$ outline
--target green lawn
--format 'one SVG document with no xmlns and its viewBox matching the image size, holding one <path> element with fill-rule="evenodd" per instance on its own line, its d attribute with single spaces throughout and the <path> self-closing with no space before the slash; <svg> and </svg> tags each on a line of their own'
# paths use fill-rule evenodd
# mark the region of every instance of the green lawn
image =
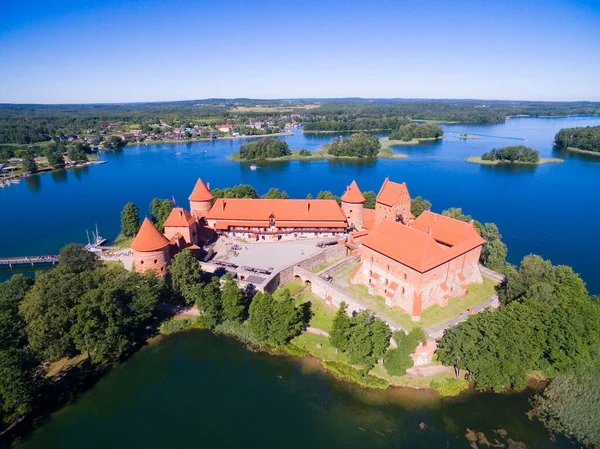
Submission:
<svg viewBox="0 0 600 449">
<path fill-rule="evenodd" d="M 323 299 L 315 295 L 307 289 L 306 291 L 300 294 L 296 299 L 296 305 L 310 302 L 311 306 L 311 311 L 313 315 L 309 323 L 310 326 L 329 332 L 331 329 L 336 311 L 335 307 L 327 305 Z"/>
<path fill-rule="evenodd" d="M 293 296 L 302 291 L 305 287 L 300 279 L 295 279 L 289 282 L 288 282 L 275 291 L 273 295 L 275 298 L 279 299 L 285 289 L 288 289 L 291 295 Z"/>
<path fill-rule="evenodd" d="M 325 269 L 333 265 L 342 259 L 337 259 L 332 261 L 324 263 L 313 268 L 311 271 L 316 274 Z"/>
<path fill-rule="evenodd" d="M 367 305 L 373 310 L 392 319 L 405 329 L 410 330 L 416 327 L 428 328 L 441 323 L 457 316 L 468 309 L 478 304 L 493 294 L 496 283 L 490 279 L 485 277 L 482 284 L 473 283 L 468 286 L 469 292 L 465 298 L 455 297 L 450 298 L 447 307 L 441 307 L 436 305 L 426 309 L 422 314 L 421 321 L 412 321 L 410 315 L 402 310 L 396 307 L 391 308 L 386 305 L 384 297 L 370 295 L 366 286 L 358 284 L 351 284 L 350 279 L 350 275 L 356 267 L 356 264 L 351 264 L 335 272 L 332 277 L 344 279 L 348 285 L 346 290 Z"/>
<path fill-rule="evenodd" d="M 485 300 L 494 293 L 494 288 L 498 284 L 485 276 L 482 284 L 473 283 L 468 285 L 468 292 L 465 298 L 455 297 L 450 298 L 447 307 L 442 307 L 435 305 L 423 311 L 421 319 L 421 326 L 427 328 L 441 323 L 455 317 L 461 313 Z"/>
<path fill-rule="evenodd" d="M 291 343 L 305 350 L 314 356 L 324 360 L 340 361 L 341 362 L 347 363 L 347 357 L 342 353 L 335 350 L 329 341 L 329 338 L 324 336 L 312 334 L 304 331 L 302 334 L 294 338 Z M 317 348 L 317 344 L 321 344 L 323 348 Z"/>
<path fill-rule="evenodd" d="M 115 247 L 119 249 L 124 249 L 129 248 L 133 240 L 133 238 L 129 238 L 119 235 L 115 241 L 113 245 Z"/>
</svg>

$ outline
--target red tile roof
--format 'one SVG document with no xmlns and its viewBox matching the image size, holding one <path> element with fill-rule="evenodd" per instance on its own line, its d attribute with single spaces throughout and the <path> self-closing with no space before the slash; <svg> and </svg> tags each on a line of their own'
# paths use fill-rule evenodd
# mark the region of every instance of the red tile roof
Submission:
<svg viewBox="0 0 600 449">
<path fill-rule="evenodd" d="M 350 185 L 342 196 L 341 199 L 343 202 L 360 204 L 365 202 L 365 199 L 358 186 L 354 180 Z"/>
<path fill-rule="evenodd" d="M 373 228 L 367 237 L 363 240 L 362 244 L 367 247 L 422 273 L 442 264 L 481 245 L 485 242 L 474 230 L 475 234 L 465 233 L 465 238 L 451 246 L 446 246 L 437 242 L 435 238 L 435 230 L 431 235 L 414 227 L 408 226 L 389 220 L 384 220 Z"/>
<path fill-rule="evenodd" d="M 373 209 L 364 209 L 363 228 L 368 229 L 372 229 L 373 225 L 374 225 L 375 215 L 375 210 Z"/>
<path fill-rule="evenodd" d="M 330 222 L 332 227 L 346 222 L 345 216 L 335 200 L 303 200 L 281 199 L 225 199 L 221 198 L 216 200 L 208 215 L 206 220 L 224 220 L 233 221 L 237 220 L 252 221 L 257 220 L 268 222 L 273 215 L 276 227 L 279 221 L 300 223 L 305 222 Z"/>
<path fill-rule="evenodd" d="M 165 222 L 163 227 L 187 227 L 193 224 L 197 219 L 191 215 L 184 209 L 179 207 L 180 208 L 173 208 L 169 216 Z"/>
<path fill-rule="evenodd" d="M 443 244 L 449 246 L 453 246 L 465 241 L 479 242 L 481 244 L 486 243 L 475 230 L 472 224 L 463 222 L 446 216 L 434 213 L 430 211 L 425 211 L 412 223 L 412 227 L 426 233 L 431 229 L 434 239 Z"/>
<path fill-rule="evenodd" d="M 392 206 L 398 203 L 403 204 L 410 204 L 410 196 L 407 187 L 405 183 L 400 184 L 392 182 L 387 178 L 386 178 L 377 196 L 376 201 L 380 203 L 384 204 L 388 206 Z"/>
<path fill-rule="evenodd" d="M 131 246 L 132 251 L 147 252 L 160 250 L 166 247 L 169 243 L 168 239 L 162 235 L 147 217 L 143 222 L 137 234 L 133 240 Z"/>
<path fill-rule="evenodd" d="M 198 180 L 192 192 L 188 198 L 191 201 L 206 201 L 213 200 L 213 196 L 201 179 Z"/>
</svg>

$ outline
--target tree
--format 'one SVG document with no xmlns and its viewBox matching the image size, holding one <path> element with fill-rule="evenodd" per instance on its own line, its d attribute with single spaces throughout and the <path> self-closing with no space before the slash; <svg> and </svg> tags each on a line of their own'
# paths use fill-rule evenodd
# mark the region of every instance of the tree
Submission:
<svg viewBox="0 0 600 449">
<path fill-rule="evenodd" d="M 83 148 L 84 147 L 76 146 L 72 146 L 67 150 L 67 154 L 69 158 L 69 159 L 75 162 L 83 162 L 87 161 L 87 157 L 86 153 Z"/>
<path fill-rule="evenodd" d="M 211 329 L 222 321 L 222 314 L 223 314 L 221 297 L 220 282 L 217 277 L 213 277 L 208 283 L 203 286 L 198 284 L 194 289 L 196 301 L 196 305 L 201 313 L 200 319 L 207 328 Z"/>
<path fill-rule="evenodd" d="M 600 415 L 600 374 L 586 373 L 557 375 L 543 392 L 535 396 L 532 402 L 534 415 L 538 417 L 550 431 L 560 433 L 565 433 L 574 437 L 582 444 L 592 447 L 600 447 L 600 427 L 597 420 Z"/>
<path fill-rule="evenodd" d="M 430 210 L 432 205 L 430 201 L 423 199 L 420 195 L 411 200 L 411 213 L 416 217 L 420 216 L 424 211 Z"/>
<path fill-rule="evenodd" d="M 155 198 L 151 201 L 150 208 L 151 220 L 159 231 L 161 234 L 164 230 L 164 224 L 171 212 L 173 208 L 173 204 L 172 200 Z"/>
<path fill-rule="evenodd" d="M 64 156 L 63 158 L 62 152 L 58 151 L 54 151 L 56 152 L 51 152 L 47 157 L 49 166 L 53 167 L 57 167 L 62 166 L 65 164 Z"/>
<path fill-rule="evenodd" d="M 323 199 L 334 199 L 334 198 L 333 194 L 329 191 L 320 191 L 317 195 L 316 199 L 322 200 Z"/>
<path fill-rule="evenodd" d="M 498 271 L 503 271 L 506 265 L 507 247 L 502 240 L 502 236 L 499 232 L 497 225 L 493 223 L 485 223 L 480 234 L 486 242 L 483 246 L 480 258 L 480 262 L 486 267 Z"/>
<path fill-rule="evenodd" d="M 202 283 L 202 271 L 197 259 L 194 256 L 191 251 L 182 251 L 175 255 L 169 267 L 169 279 L 173 292 L 183 299 L 186 305 L 191 305 L 195 302 L 194 286 Z"/>
<path fill-rule="evenodd" d="M 101 262 L 94 253 L 87 251 L 83 245 L 71 243 L 62 248 L 59 254 L 58 261 L 59 265 L 58 269 L 62 272 L 76 274 L 96 269 L 101 265 Z"/>
<path fill-rule="evenodd" d="M 125 146 L 127 144 L 124 140 L 117 136 L 111 136 L 107 138 L 103 144 L 104 148 L 111 149 L 119 149 Z"/>
<path fill-rule="evenodd" d="M 299 334 L 305 325 L 303 321 L 303 313 L 301 309 L 294 306 L 292 298 L 284 296 L 281 300 L 275 300 L 271 294 L 259 292 L 255 296 L 250 306 L 248 324 L 249 328 L 255 337 L 260 341 L 279 346 L 285 344 L 295 336 Z"/>
<path fill-rule="evenodd" d="M 344 302 L 341 302 L 340 306 L 336 313 L 332 324 L 332 328 L 330 334 L 330 341 L 333 347 L 342 352 L 347 351 L 351 324 L 351 319 L 347 312 L 348 305 Z"/>
<path fill-rule="evenodd" d="M 308 193 L 306 198 L 307 200 L 311 200 L 313 199 L 313 195 L 310 193 Z"/>
<path fill-rule="evenodd" d="M 249 160 L 255 160 L 279 158 L 291 155 L 291 150 L 289 150 L 288 144 L 284 141 L 271 138 L 264 138 L 255 142 L 248 142 L 241 145 L 239 152 L 240 159 Z"/>
<path fill-rule="evenodd" d="M 27 155 L 23 157 L 23 172 L 29 174 L 34 173 L 38 171 L 38 168 L 33 154 L 29 153 L 27 153 Z"/>
<path fill-rule="evenodd" d="M 469 223 L 472 219 L 471 215 L 466 215 L 462 213 L 462 208 L 450 208 L 444 211 L 443 210 L 442 215 L 461 221 Z"/>
<path fill-rule="evenodd" d="M 139 214 L 139 210 L 133 202 L 128 202 L 124 207 L 121 213 L 121 234 L 128 238 L 134 237 L 137 233 L 141 225 Z"/>
<path fill-rule="evenodd" d="M 398 331 L 394 332 L 394 339 L 398 347 L 389 349 L 386 354 L 384 365 L 389 374 L 393 376 L 402 376 L 406 374 L 406 370 L 413 366 L 413 361 L 411 356 L 415 351 L 419 343 L 426 340 L 426 336 L 424 332 L 421 328 L 415 328 L 407 334 L 402 331 Z"/>
<path fill-rule="evenodd" d="M 337 137 L 330 145 L 327 151 L 329 155 L 340 157 L 355 157 L 359 158 L 368 157 L 376 157 L 381 147 L 381 144 L 376 136 L 360 133 L 356 134 L 352 134 L 349 138 L 338 139 Z"/>
<path fill-rule="evenodd" d="M 27 340 L 25 330 L 25 324 L 18 312 L 19 305 L 33 285 L 33 280 L 30 278 L 21 274 L 15 274 L 7 281 L 0 283 L 0 350 L 7 350 L 11 348 L 22 348 L 27 344 Z"/>
<path fill-rule="evenodd" d="M 363 192 L 363 196 L 365 199 L 364 207 L 367 209 L 375 209 L 376 205 L 376 193 L 373 191 L 365 191 L 367 192 Z"/>
<path fill-rule="evenodd" d="M 277 188 L 270 188 L 268 192 L 261 197 L 261 198 L 270 199 L 287 199 L 289 198 L 288 194 L 284 191 L 281 191 Z"/>
<path fill-rule="evenodd" d="M 39 362 L 26 350 L 22 350 L 12 349 L 0 350 L 0 422 L 5 425 L 9 424 L 11 421 L 24 415 L 31 411 L 34 398 L 37 390 L 39 377 L 37 367 Z"/>
<path fill-rule="evenodd" d="M 434 124 L 409 124 L 411 123 L 402 125 L 397 129 L 392 131 L 389 135 L 390 140 L 410 141 L 414 139 L 433 138 L 438 138 L 443 136 L 443 130 L 438 126 Z"/>
<path fill-rule="evenodd" d="M 224 277 L 225 282 L 222 288 L 221 296 L 223 311 L 223 319 L 238 322 L 242 322 L 246 308 L 246 300 L 244 292 L 238 285 L 232 275 L 228 273 Z"/>
<path fill-rule="evenodd" d="M 391 334 L 389 326 L 370 311 L 366 310 L 362 310 L 352 318 L 347 350 L 346 350 L 350 363 L 362 365 L 365 372 L 369 371 L 375 364 L 377 360 L 382 358 L 389 345 Z"/>
</svg>

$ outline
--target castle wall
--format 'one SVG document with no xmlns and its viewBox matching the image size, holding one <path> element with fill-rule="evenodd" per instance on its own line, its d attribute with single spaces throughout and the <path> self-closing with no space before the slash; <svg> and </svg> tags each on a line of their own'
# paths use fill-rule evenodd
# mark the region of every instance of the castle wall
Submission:
<svg viewBox="0 0 600 449">
<path fill-rule="evenodd" d="M 342 201 L 341 207 L 344 214 L 347 220 L 349 227 L 353 227 L 357 230 L 362 230 L 363 226 L 364 218 L 364 204 L 348 203 Z"/>
<path fill-rule="evenodd" d="M 163 250 L 144 252 L 133 251 L 134 265 L 136 272 L 141 273 L 148 270 L 152 270 L 161 276 L 165 276 L 167 273 L 167 267 L 170 261 L 169 248 L 167 245 Z"/>
<path fill-rule="evenodd" d="M 164 234 L 167 239 L 170 240 L 178 233 L 180 233 L 184 239 L 186 243 L 191 244 L 198 244 L 198 238 L 197 227 L 195 223 L 189 226 L 170 226 L 164 228 Z"/>
<path fill-rule="evenodd" d="M 210 211 L 213 205 L 212 199 L 207 201 L 190 201 L 190 213 L 195 216 L 200 217 L 206 217 Z"/>
</svg>

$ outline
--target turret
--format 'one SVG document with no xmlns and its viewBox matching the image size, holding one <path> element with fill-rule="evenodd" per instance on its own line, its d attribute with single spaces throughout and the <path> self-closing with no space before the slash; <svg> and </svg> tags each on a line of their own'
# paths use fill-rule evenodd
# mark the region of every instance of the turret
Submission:
<svg viewBox="0 0 600 449">
<path fill-rule="evenodd" d="M 214 198 L 209 189 L 210 184 L 206 185 L 199 178 L 192 192 L 189 197 L 191 214 L 197 217 L 206 217 L 212 207 Z"/>
<path fill-rule="evenodd" d="M 170 261 L 169 242 L 156 228 L 147 217 L 142 224 L 137 234 L 133 240 L 131 246 L 133 253 L 134 261 L 134 265 L 136 272 L 143 272 L 147 270 L 154 270 L 158 275 L 163 276 L 167 274 L 167 267 Z"/>
<path fill-rule="evenodd" d="M 350 186 L 348 186 L 346 191 L 341 198 L 341 206 L 348 223 L 349 227 L 353 228 L 356 230 L 362 230 L 364 219 L 364 207 L 365 199 L 355 181 L 353 180 Z"/>
</svg>

